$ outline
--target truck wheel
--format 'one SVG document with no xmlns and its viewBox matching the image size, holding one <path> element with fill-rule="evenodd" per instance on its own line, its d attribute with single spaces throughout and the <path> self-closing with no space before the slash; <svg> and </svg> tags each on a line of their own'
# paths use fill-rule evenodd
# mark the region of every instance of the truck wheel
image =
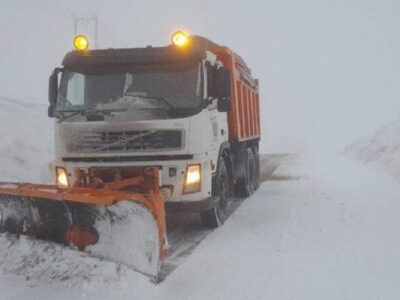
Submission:
<svg viewBox="0 0 400 300">
<path fill-rule="evenodd" d="M 256 164 L 253 152 L 251 148 L 247 148 L 246 152 L 245 153 L 245 161 L 244 165 L 245 169 L 245 176 L 238 181 L 237 190 L 237 192 L 238 196 L 246 198 L 250 196 L 254 193 L 256 181 Z"/>
<path fill-rule="evenodd" d="M 201 213 L 201 219 L 204 225 L 209 227 L 214 228 L 221 226 L 228 217 L 228 210 L 231 193 L 231 185 L 229 173 L 225 161 L 222 157 L 219 159 L 218 166 L 217 175 L 215 187 L 215 192 L 212 194 L 218 196 L 219 200 L 216 206 L 212 209 Z"/>
<path fill-rule="evenodd" d="M 251 196 L 254 192 L 256 189 L 256 163 L 253 152 L 251 148 L 247 148 L 247 152 L 248 157 L 247 160 L 248 163 L 247 168 L 247 194 L 246 196 Z"/>
<path fill-rule="evenodd" d="M 254 148 L 253 154 L 254 152 L 255 168 L 255 186 L 254 190 L 257 190 L 259 188 L 260 184 L 260 160 L 259 155 L 258 148 Z"/>
</svg>

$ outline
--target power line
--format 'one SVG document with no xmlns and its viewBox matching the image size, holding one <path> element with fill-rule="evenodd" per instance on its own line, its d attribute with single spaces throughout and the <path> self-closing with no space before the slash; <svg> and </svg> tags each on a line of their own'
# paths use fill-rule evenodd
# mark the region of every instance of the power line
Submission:
<svg viewBox="0 0 400 300">
<path fill-rule="evenodd" d="M 80 20 L 91 20 L 95 22 L 95 44 L 97 49 L 99 45 L 99 27 L 103 28 L 103 35 L 107 36 L 106 40 L 110 39 L 122 46 L 124 43 L 113 31 L 109 29 L 107 25 L 98 19 L 94 13 L 94 17 L 85 18 L 83 17 L 76 17 L 76 14 L 71 10 L 67 8 L 51 2 L 47 0 L 38 0 L 32 1 L 22 0 L 18 0 L 15 2 L 25 7 L 29 6 L 47 13 L 50 13 L 56 16 L 66 19 L 72 20 L 74 23 L 74 33 L 77 34 L 78 28 L 78 24 Z"/>
<path fill-rule="evenodd" d="M 25 7 L 29 6 L 32 8 L 34 8 L 40 10 L 44 12 L 50 13 L 56 16 L 68 19 L 72 19 L 72 14 L 69 14 L 63 13 L 55 9 L 54 8 L 44 4 L 43 2 L 37 1 L 34 2 L 21 0 L 16 0 L 18 1 L 14 2 Z"/>
<path fill-rule="evenodd" d="M 73 15 L 73 12 L 69 9 L 65 7 L 55 3 L 48 0 L 34 0 L 40 2 L 49 7 L 51 7 L 59 11 L 61 11 L 62 10 L 64 14 L 67 14 L 71 16 Z"/>
<path fill-rule="evenodd" d="M 79 22 L 85 21 L 86 22 L 94 22 L 94 34 L 95 48 L 97 49 L 99 48 L 98 35 L 98 19 L 96 15 L 95 15 L 92 17 L 85 17 L 87 18 L 80 17 L 76 17 L 76 15 L 74 15 L 74 31 L 75 37 L 78 33 L 78 28 Z"/>
<path fill-rule="evenodd" d="M 102 21 L 98 20 L 99 25 L 103 28 L 106 34 L 114 40 L 114 42 L 118 42 L 116 43 L 120 45 L 120 46 L 124 45 L 124 42 L 103 23 Z"/>
<path fill-rule="evenodd" d="M 206 37 L 208 37 L 208 4 L 207 0 L 204 0 L 204 14 L 205 20 L 204 18 L 205 24 L 205 29 Z"/>
</svg>

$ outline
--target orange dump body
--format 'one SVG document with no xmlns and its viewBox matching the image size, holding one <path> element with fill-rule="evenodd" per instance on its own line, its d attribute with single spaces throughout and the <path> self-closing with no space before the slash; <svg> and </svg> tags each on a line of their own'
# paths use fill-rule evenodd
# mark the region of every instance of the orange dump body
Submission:
<svg viewBox="0 0 400 300">
<path fill-rule="evenodd" d="M 216 47 L 209 50 L 216 54 L 219 60 L 223 62 L 224 66 L 231 71 L 231 97 L 232 109 L 228 115 L 229 129 L 229 137 L 230 141 L 241 142 L 260 138 L 260 111 L 258 85 L 258 80 L 254 79 L 251 74 L 251 70 L 247 66 L 241 57 L 236 54 L 228 48 L 224 47 Z"/>
</svg>

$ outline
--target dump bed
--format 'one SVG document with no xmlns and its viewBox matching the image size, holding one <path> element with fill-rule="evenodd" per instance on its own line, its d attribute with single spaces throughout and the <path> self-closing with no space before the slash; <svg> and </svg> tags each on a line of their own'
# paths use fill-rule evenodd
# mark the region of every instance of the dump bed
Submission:
<svg viewBox="0 0 400 300">
<path fill-rule="evenodd" d="M 216 47 L 211 50 L 213 51 L 223 63 L 231 72 L 232 89 L 231 94 L 232 109 L 228 116 L 229 126 L 229 137 L 230 141 L 235 141 L 240 142 L 260 138 L 260 111 L 258 85 L 258 80 L 254 79 L 251 74 L 251 70 L 247 66 L 241 57 L 236 54 L 226 47 Z"/>
</svg>

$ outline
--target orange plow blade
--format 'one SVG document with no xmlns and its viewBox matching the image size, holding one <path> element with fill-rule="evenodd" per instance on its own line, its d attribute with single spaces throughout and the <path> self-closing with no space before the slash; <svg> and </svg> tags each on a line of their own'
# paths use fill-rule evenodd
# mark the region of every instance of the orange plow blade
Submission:
<svg viewBox="0 0 400 300">
<path fill-rule="evenodd" d="M 43 185 L 8 183 L 0 183 L 0 232 L 5 232 L 28 235 L 38 239 L 56 242 L 90 253 L 90 255 L 126 265 L 156 280 L 158 275 L 161 262 L 167 251 L 167 246 L 164 201 L 159 191 L 158 168 L 145 168 L 142 176 L 107 184 L 101 188 L 87 188 L 83 187 L 69 188 L 63 188 L 53 185 Z"/>
</svg>

